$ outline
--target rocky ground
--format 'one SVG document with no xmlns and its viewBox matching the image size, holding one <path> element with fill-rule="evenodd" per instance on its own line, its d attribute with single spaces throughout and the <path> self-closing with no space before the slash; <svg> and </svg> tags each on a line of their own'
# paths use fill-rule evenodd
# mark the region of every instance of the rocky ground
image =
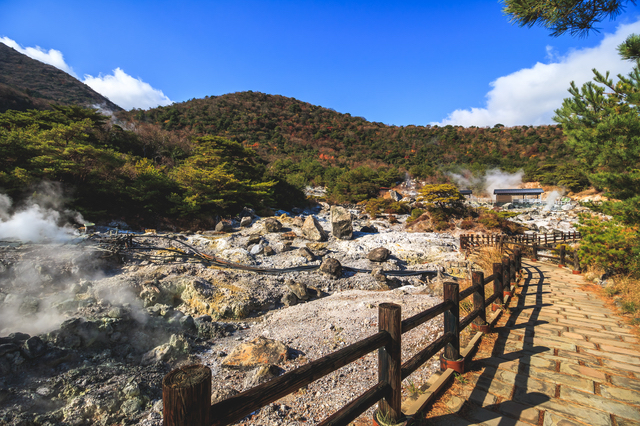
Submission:
<svg viewBox="0 0 640 426">
<path fill-rule="evenodd" d="M 77 239 L 63 245 L 31 244 L 12 241 L 0 242 L 0 337 L 0 425 L 61 425 L 162 424 L 161 379 L 176 366 L 197 362 L 210 366 L 213 372 L 213 400 L 222 399 L 377 332 L 377 304 L 384 302 L 401 303 L 404 318 L 440 302 L 435 274 L 393 277 L 388 272 L 412 270 L 434 270 L 460 262 L 456 238 L 450 234 L 404 232 L 404 216 L 392 225 L 386 218 L 370 220 L 354 207 L 329 210 L 327 205 L 315 210 L 284 214 L 271 218 L 257 218 L 248 210 L 235 221 L 220 223 L 216 230 L 199 232 L 148 236 L 153 251 L 123 253 L 120 264 L 90 241 Z M 241 424 L 290 424 L 315 423 L 370 387 L 376 379 L 376 362 L 374 353 L 255 413 Z M 183 261 L 170 247 L 182 247 L 183 253 L 198 252 L 245 265 L 276 269 L 321 264 L 319 269 L 270 275 Z M 538 230 L 564 230 L 575 219 L 574 210 L 543 211 L 532 207 L 515 219 Z M 403 359 L 410 356 L 440 333 L 439 324 L 429 323 L 403 336 Z M 237 360 L 238 347 L 260 346 L 261 342 L 281 353 L 267 366 Z M 414 383 L 424 383 L 436 366 L 431 362 L 410 378 Z"/>
</svg>

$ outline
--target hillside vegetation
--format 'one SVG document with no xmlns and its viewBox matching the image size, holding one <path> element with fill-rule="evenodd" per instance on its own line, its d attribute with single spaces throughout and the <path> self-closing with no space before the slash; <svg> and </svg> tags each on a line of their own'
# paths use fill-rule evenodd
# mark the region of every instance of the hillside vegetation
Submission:
<svg viewBox="0 0 640 426">
<path fill-rule="evenodd" d="M 540 181 L 550 185 L 559 184 L 578 190 L 588 185 L 588 179 L 575 167 L 572 150 L 567 147 L 561 126 L 514 127 L 509 129 L 499 124 L 491 128 L 466 128 L 459 126 L 389 126 L 285 97 L 254 92 L 241 92 L 214 97 L 207 97 L 145 111 L 137 110 L 119 113 L 119 118 L 137 125 L 145 124 L 169 131 L 179 130 L 193 136 L 212 135 L 226 137 L 254 150 L 269 163 L 276 174 L 286 171 L 286 179 L 294 185 L 309 184 L 329 185 L 336 200 L 350 198 L 334 188 L 339 175 L 362 165 L 376 170 L 383 166 L 386 174 L 406 171 L 414 177 L 433 182 L 446 181 L 445 172 L 466 169 L 479 173 L 495 167 L 508 171 L 525 170 L 525 180 Z"/>
<path fill-rule="evenodd" d="M 304 199 L 303 193 L 267 175 L 264 162 L 250 149 L 224 138 L 209 136 L 188 138 L 177 132 L 131 132 L 110 123 L 108 118 L 90 109 L 57 106 L 51 111 L 9 111 L 0 115 L 0 189 L 17 201 L 38 191 L 40 182 L 57 182 L 62 184 L 68 195 L 70 207 L 78 210 L 91 219 L 121 217 L 133 223 L 154 224 L 168 221 L 193 227 L 203 222 L 211 224 L 215 216 L 236 213 L 246 206 L 261 209 L 276 204 L 289 206 Z"/>
<path fill-rule="evenodd" d="M 0 42 L 0 112 L 4 112 L 10 109 L 24 111 L 28 109 L 49 109 L 52 104 L 69 105 L 79 105 L 87 107 L 97 106 L 112 111 L 118 111 L 122 109 L 74 77 L 50 65 L 45 64 L 20 53 Z"/>
</svg>

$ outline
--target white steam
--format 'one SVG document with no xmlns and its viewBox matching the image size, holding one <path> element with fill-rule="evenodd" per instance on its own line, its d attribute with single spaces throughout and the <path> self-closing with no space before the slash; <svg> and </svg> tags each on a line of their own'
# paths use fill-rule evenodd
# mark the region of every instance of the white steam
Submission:
<svg viewBox="0 0 640 426">
<path fill-rule="evenodd" d="M 502 171 L 498 169 L 490 169 L 483 175 L 477 176 L 465 169 L 461 174 L 451 173 L 446 174 L 462 189 L 469 189 L 473 190 L 475 194 L 489 196 L 495 200 L 495 196 L 493 193 L 495 189 L 506 189 L 519 188 L 522 184 L 522 178 L 524 173 L 521 169 L 515 173 L 510 173 Z"/>
<path fill-rule="evenodd" d="M 75 230 L 67 221 L 72 218 L 79 223 L 84 223 L 82 216 L 78 213 L 59 209 L 62 203 L 62 197 L 53 186 L 48 186 L 46 190 L 29 199 L 23 207 L 12 209 L 12 199 L 0 193 L 0 239 L 17 240 L 24 242 L 39 243 L 46 241 L 60 243 L 65 242 L 73 238 Z"/>
<path fill-rule="evenodd" d="M 546 201 L 545 210 L 551 210 L 556 202 L 563 194 L 560 192 L 556 190 L 555 190 L 548 194 Z"/>
</svg>

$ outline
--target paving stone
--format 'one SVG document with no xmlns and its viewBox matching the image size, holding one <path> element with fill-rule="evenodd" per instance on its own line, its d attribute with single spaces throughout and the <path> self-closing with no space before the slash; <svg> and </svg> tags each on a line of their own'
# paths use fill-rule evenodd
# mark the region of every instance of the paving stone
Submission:
<svg viewBox="0 0 640 426">
<path fill-rule="evenodd" d="M 541 401 L 539 404 L 539 408 L 543 408 L 546 410 L 545 417 L 549 410 L 562 417 L 568 417 L 568 419 L 575 419 L 592 426 L 610 426 L 611 424 L 609 413 L 593 409 L 576 404 L 569 404 L 565 401 L 561 401 L 555 398 L 547 401 Z"/>
<path fill-rule="evenodd" d="M 564 385 L 594 393 L 594 382 L 591 380 L 571 375 L 559 373 L 543 369 L 533 367 L 527 372 L 529 377 L 533 377 L 556 384 Z"/>
<path fill-rule="evenodd" d="M 544 420 L 543 425 L 546 426 L 583 426 L 583 423 L 578 423 L 560 416 L 550 411 L 546 411 L 544 415 Z"/>
<path fill-rule="evenodd" d="M 611 381 L 613 385 L 618 387 L 629 388 L 640 392 L 640 379 L 618 376 L 611 376 Z"/>
<path fill-rule="evenodd" d="M 601 344 L 600 345 L 600 349 L 601 351 L 605 351 L 612 352 L 640 357 L 640 354 L 637 349 L 633 348 L 625 347 L 620 347 L 615 345 Z"/>
<path fill-rule="evenodd" d="M 567 331 L 563 331 L 562 334 L 563 337 L 570 338 L 576 340 L 586 340 L 586 336 L 585 336 L 581 334 Z"/>
<path fill-rule="evenodd" d="M 592 408 L 601 410 L 605 412 L 620 416 L 625 418 L 640 421 L 640 410 L 637 408 L 625 403 L 608 399 L 604 397 L 583 392 L 566 387 L 560 387 L 560 398 Z"/>
<path fill-rule="evenodd" d="M 615 360 L 604 359 L 603 362 L 606 367 L 619 370 L 628 371 L 640 374 L 640 366 L 621 362 L 613 361 Z"/>
<path fill-rule="evenodd" d="M 473 424 L 466 420 L 465 420 L 458 416 L 454 414 L 447 415 L 429 418 L 429 425 L 440 426 L 469 426 Z"/>
<path fill-rule="evenodd" d="M 485 407 L 488 406 L 493 405 L 497 402 L 497 397 L 486 391 L 478 387 L 471 388 L 465 388 L 461 391 L 460 395 L 464 397 L 468 401 L 479 406 Z"/>
<path fill-rule="evenodd" d="M 475 406 L 472 406 L 464 411 L 464 417 L 469 420 L 480 423 L 484 426 L 530 426 L 520 421 L 499 415 L 501 414 Z"/>
<path fill-rule="evenodd" d="M 616 387 L 605 385 L 600 385 L 600 393 L 603 397 L 617 400 L 626 402 L 632 404 L 636 405 L 640 405 L 640 393 L 639 391 L 626 388 Z M 638 386 L 640 383 L 637 383 Z"/>
<path fill-rule="evenodd" d="M 499 411 L 504 414 L 511 417 L 534 424 L 537 424 L 539 419 L 539 410 L 528 406 L 511 401 L 507 401 L 502 403 L 498 407 Z"/>
<path fill-rule="evenodd" d="M 597 369 L 570 363 L 560 363 L 560 372 L 567 374 L 573 374 L 581 376 L 585 376 L 602 382 L 606 381 L 606 377 L 605 373 Z"/>
<path fill-rule="evenodd" d="M 589 339 L 589 341 L 595 343 L 615 346 L 624 347 L 634 347 L 630 343 L 623 341 L 618 340 L 614 340 L 612 336 L 612 338 L 602 337 L 593 337 Z"/>
<path fill-rule="evenodd" d="M 598 357 L 610 359 L 617 362 L 623 362 L 628 364 L 639 365 L 640 367 L 640 356 L 632 356 L 604 351 L 600 351 L 592 349 L 585 348 L 581 352 L 597 356 Z"/>
</svg>

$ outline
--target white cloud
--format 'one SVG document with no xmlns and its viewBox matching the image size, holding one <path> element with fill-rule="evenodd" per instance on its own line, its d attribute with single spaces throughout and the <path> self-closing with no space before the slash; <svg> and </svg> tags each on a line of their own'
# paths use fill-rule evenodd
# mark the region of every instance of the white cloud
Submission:
<svg viewBox="0 0 640 426">
<path fill-rule="evenodd" d="M 135 78 L 127 74 L 120 68 L 116 68 L 113 73 L 105 76 L 100 74 L 96 77 L 89 75 L 85 75 L 82 81 L 96 91 L 124 109 L 140 108 L 144 109 L 156 107 L 160 105 L 168 105 L 173 102 L 160 90 L 153 87 L 139 78 Z M 65 61 L 62 53 L 54 48 L 47 51 L 38 46 L 24 48 L 8 37 L 0 37 L 0 42 L 32 58 L 55 67 L 77 78 L 77 76 L 71 67 Z"/>
<path fill-rule="evenodd" d="M 502 77 L 490 83 L 493 88 L 487 93 L 487 104 L 485 108 L 458 109 L 453 112 L 445 119 L 436 125 L 491 126 L 500 123 L 508 126 L 519 125 L 532 125 L 551 124 L 555 109 L 561 107 L 563 99 L 570 96 L 567 90 L 572 80 L 579 86 L 593 78 L 592 68 L 597 68 L 600 72 L 610 71 L 612 76 L 629 73 L 633 65 L 630 61 L 622 61 L 617 53 L 616 47 L 631 33 L 640 33 L 640 21 L 632 24 L 619 26 L 615 34 L 606 34 L 601 43 L 596 47 L 570 51 L 567 55 L 559 58 L 553 48 L 546 48 L 547 58 L 556 61 L 548 64 L 536 63 L 533 67 L 523 69 Z"/>
<path fill-rule="evenodd" d="M 47 51 L 39 46 L 33 47 L 28 47 L 24 48 L 13 40 L 7 37 L 0 37 L 0 42 L 12 48 L 21 53 L 39 61 L 53 66 L 77 78 L 77 76 L 73 70 L 65 61 L 62 52 L 54 49 Z"/>
<path fill-rule="evenodd" d="M 108 98 L 113 102 L 125 109 L 140 108 L 144 109 L 156 107 L 160 105 L 170 105 L 172 102 L 161 90 L 155 89 L 149 84 L 143 81 L 139 78 L 134 78 L 126 73 L 121 68 L 116 68 L 111 75 L 102 76 L 102 74 L 96 77 L 89 75 L 84 76 L 84 82 L 97 92 Z"/>
</svg>

